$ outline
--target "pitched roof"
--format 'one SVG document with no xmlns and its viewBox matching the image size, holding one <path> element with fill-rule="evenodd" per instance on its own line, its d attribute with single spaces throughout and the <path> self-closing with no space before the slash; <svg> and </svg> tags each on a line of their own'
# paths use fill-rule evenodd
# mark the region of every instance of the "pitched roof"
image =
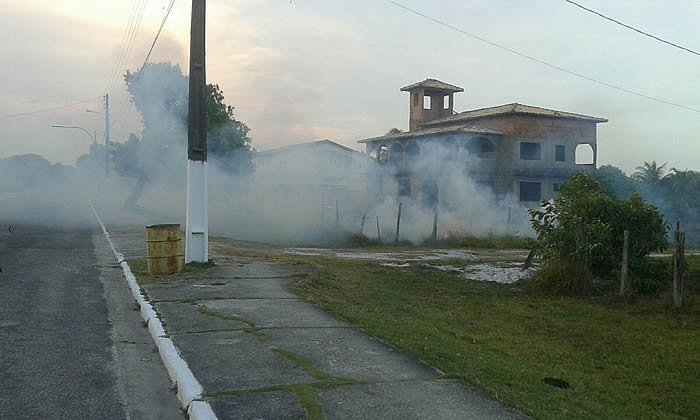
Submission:
<svg viewBox="0 0 700 420">
<path fill-rule="evenodd" d="M 416 88 L 422 88 L 432 90 L 440 90 L 454 92 L 464 92 L 463 88 L 453 85 L 434 79 L 429 78 L 419 82 L 400 88 L 401 91 L 408 91 L 412 90 Z"/>
<path fill-rule="evenodd" d="M 595 122 L 596 123 L 603 123 L 609 121 L 603 118 L 549 109 L 515 103 L 503 105 L 473 110 L 462 112 L 451 116 L 430 121 L 423 124 L 423 127 L 429 127 L 449 123 L 456 123 L 485 117 L 510 114 L 520 114 L 558 118 L 575 119 Z"/>
<path fill-rule="evenodd" d="M 260 152 L 255 153 L 258 155 L 270 155 L 285 152 L 294 151 L 300 149 L 317 146 L 324 145 L 324 144 L 336 147 L 349 152 L 362 153 L 358 151 L 343 145 L 335 142 L 328 139 L 321 140 L 303 143 L 289 145 Z"/>
<path fill-rule="evenodd" d="M 440 134 L 461 132 L 479 134 L 493 134 L 498 135 L 503 133 L 494 130 L 468 125 L 452 125 L 447 127 L 434 127 L 418 130 L 403 132 L 398 134 L 388 135 L 365 139 L 358 140 L 358 143 L 368 143 L 378 141 L 389 141 L 433 135 Z"/>
</svg>

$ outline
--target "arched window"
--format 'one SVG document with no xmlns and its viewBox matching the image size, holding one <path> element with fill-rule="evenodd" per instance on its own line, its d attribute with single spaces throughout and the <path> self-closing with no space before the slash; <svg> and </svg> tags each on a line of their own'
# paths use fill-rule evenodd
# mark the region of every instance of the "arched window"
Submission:
<svg viewBox="0 0 700 420">
<path fill-rule="evenodd" d="M 417 143 L 417 142 L 414 141 L 410 141 L 407 146 L 406 149 L 406 156 L 407 160 L 411 161 L 415 161 L 418 159 L 420 152 L 420 148 Z"/>
<path fill-rule="evenodd" d="M 458 145 L 456 139 L 452 137 L 449 137 L 442 142 L 442 146 L 447 160 L 456 160 L 458 157 Z"/>
<path fill-rule="evenodd" d="M 591 165 L 595 163 L 595 154 L 593 148 L 590 144 L 586 143 L 578 144 L 575 150 L 575 163 L 578 165 Z"/>
<path fill-rule="evenodd" d="M 492 141 L 485 137 L 473 137 L 465 144 L 465 148 L 469 154 L 476 155 L 486 153 L 490 153 L 495 151 L 495 146 Z"/>
<path fill-rule="evenodd" d="M 391 146 L 389 153 L 389 159 L 390 163 L 395 164 L 399 164 L 399 165 L 403 163 L 404 153 L 403 148 L 400 143 L 394 142 Z"/>
</svg>

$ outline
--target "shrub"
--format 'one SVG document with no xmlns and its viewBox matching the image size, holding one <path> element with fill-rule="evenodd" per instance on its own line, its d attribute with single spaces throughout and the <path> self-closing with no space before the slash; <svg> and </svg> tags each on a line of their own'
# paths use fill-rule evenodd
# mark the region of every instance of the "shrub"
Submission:
<svg viewBox="0 0 700 420">
<path fill-rule="evenodd" d="M 665 245 L 665 237 L 668 227 L 655 207 L 647 204 L 638 195 L 633 193 L 629 200 L 613 199 L 602 192 L 598 182 L 581 173 L 573 174 L 562 186 L 560 195 L 552 201 L 543 201 L 541 210 L 533 209 L 529 210 L 532 226 L 538 237 L 538 254 L 542 257 L 545 269 L 549 264 L 563 265 L 569 268 L 576 264 L 594 277 L 605 279 L 613 277 L 620 267 L 624 230 L 629 230 L 629 269 L 631 280 L 637 275 L 637 286 L 646 293 L 656 288 L 651 284 L 658 281 L 650 277 L 654 272 L 648 265 L 647 258 L 650 251 L 661 250 Z M 583 288 L 572 287 L 577 291 Z"/>
</svg>

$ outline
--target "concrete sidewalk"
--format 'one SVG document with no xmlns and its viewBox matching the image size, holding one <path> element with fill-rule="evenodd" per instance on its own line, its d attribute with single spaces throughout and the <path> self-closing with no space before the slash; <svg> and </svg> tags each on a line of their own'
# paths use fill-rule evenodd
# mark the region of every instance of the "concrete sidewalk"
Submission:
<svg viewBox="0 0 700 420">
<path fill-rule="evenodd" d="M 175 283 L 147 285 L 143 288 L 160 317 L 166 331 L 204 389 L 204 395 L 220 419 L 247 418 L 276 419 L 322 418 L 335 419 L 446 419 L 525 418 L 522 415 L 458 380 L 444 379 L 441 372 L 365 333 L 352 325 L 325 312 L 295 295 L 289 289 L 310 267 L 273 264 L 251 257 L 220 257 L 212 255 L 217 264 L 200 279 L 179 281 Z M 145 257 L 145 233 L 141 230 L 117 230 L 110 233 L 113 243 L 128 258 Z"/>
</svg>

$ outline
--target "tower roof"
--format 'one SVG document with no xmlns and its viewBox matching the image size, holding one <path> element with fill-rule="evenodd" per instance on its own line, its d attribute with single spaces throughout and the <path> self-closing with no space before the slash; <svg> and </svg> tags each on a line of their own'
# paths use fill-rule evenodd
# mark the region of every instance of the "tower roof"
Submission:
<svg viewBox="0 0 700 420">
<path fill-rule="evenodd" d="M 429 78 L 419 82 L 400 88 L 401 91 L 410 91 L 419 88 L 434 90 L 453 92 L 462 92 L 465 90 L 463 88 L 453 85 L 434 79 Z"/>
</svg>

